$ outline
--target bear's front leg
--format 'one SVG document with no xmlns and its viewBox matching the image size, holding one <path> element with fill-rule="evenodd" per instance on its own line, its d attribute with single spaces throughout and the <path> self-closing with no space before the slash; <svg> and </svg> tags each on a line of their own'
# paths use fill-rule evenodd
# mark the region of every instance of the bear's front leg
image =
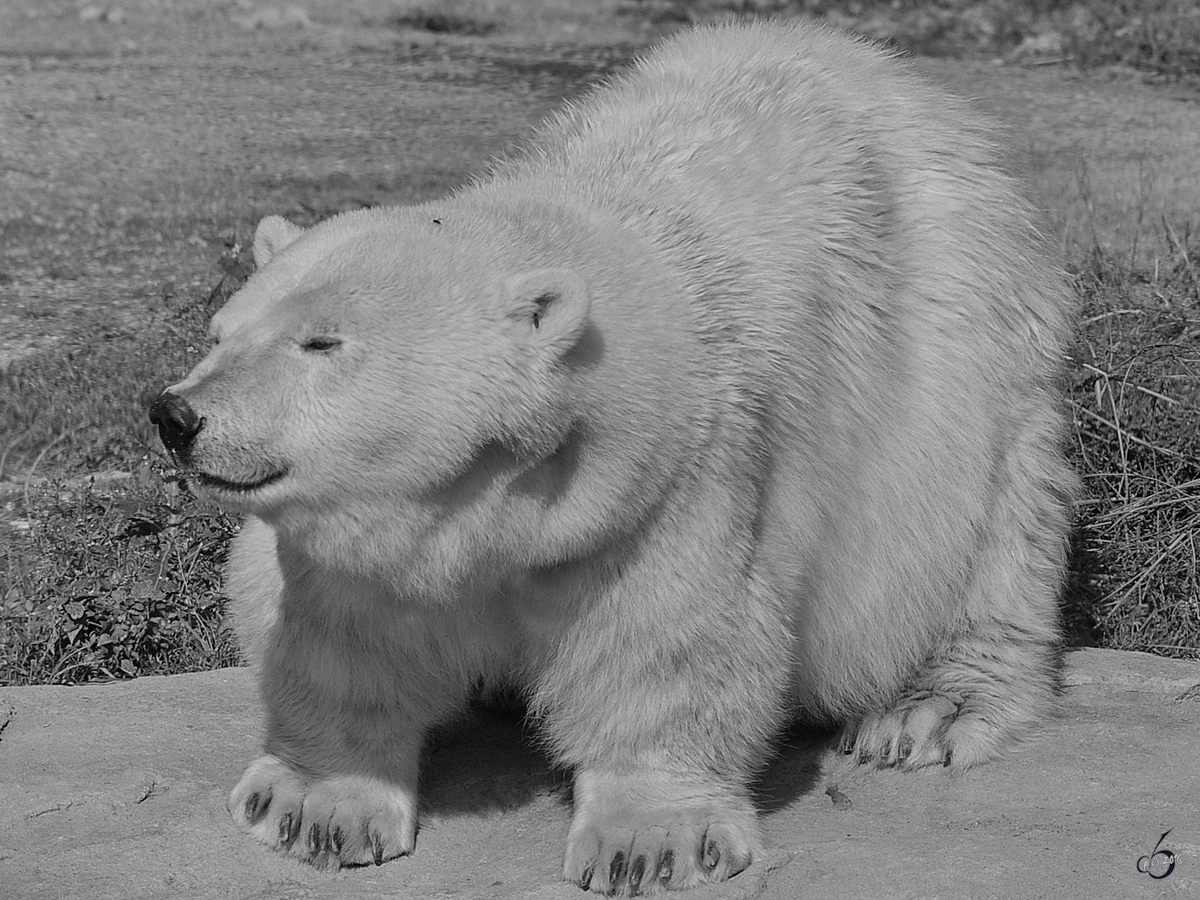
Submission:
<svg viewBox="0 0 1200 900">
<path fill-rule="evenodd" d="M 762 836 L 748 787 L 782 719 L 788 674 L 790 635 L 783 602 L 715 550 L 660 567 L 652 552 L 622 563 L 623 578 L 593 604 L 559 642 L 534 694 L 534 705 L 561 760 L 575 768 L 574 815 L 568 836 L 563 873 L 566 880 L 597 893 L 641 894 L 727 880 L 763 856 Z M 594 583 L 595 575 L 584 569 L 580 577 Z"/>
<path fill-rule="evenodd" d="M 414 851 L 417 822 L 419 760 L 429 716 L 420 716 L 416 704 L 400 702 L 400 697 L 387 698 L 370 685 L 368 673 L 349 662 L 340 668 L 347 674 L 338 681 L 361 685 L 363 697 L 331 689 L 293 660 L 264 669 L 263 692 L 268 708 L 268 731 L 264 753 L 250 765 L 228 799 L 233 819 L 261 842 L 323 868 L 382 862 Z M 404 682 L 397 674 L 391 692 L 399 696 Z M 326 666 L 320 675 L 332 674 Z"/>
<path fill-rule="evenodd" d="M 575 814 L 568 837 L 564 879 L 600 894 L 626 893 L 634 895 L 694 887 L 706 882 L 726 880 L 744 870 L 762 851 L 762 839 L 752 803 L 741 786 L 675 777 L 661 770 L 616 773 L 593 771 L 578 772 L 575 782 Z"/>
<path fill-rule="evenodd" d="M 260 756 L 248 768 L 230 796 L 229 804 L 234 820 L 267 846 L 295 855 L 321 868 L 370 863 L 380 865 L 386 860 L 413 852 L 417 825 L 417 800 L 415 776 L 407 785 L 370 776 L 349 774 L 313 778 L 271 754 Z"/>
<path fill-rule="evenodd" d="M 264 753 L 250 765 L 228 798 L 233 819 L 264 844 L 322 867 L 376 863 L 413 852 L 417 827 L 419 765 L 425 734 L 431 726 L 456 714 L 467 694 L 462 676 L 446 671 L 444 653 L 454 658 L 454 649 L 438 646 L 455 631 L 437 618 L 439 613 L 403 604 L 394 598 L 373 598 L 367 592 L 310 577 L 304 585 L 286 587 L 277 623 L 271 628 L 259 683 L 268 718 Z"/>
</svg>

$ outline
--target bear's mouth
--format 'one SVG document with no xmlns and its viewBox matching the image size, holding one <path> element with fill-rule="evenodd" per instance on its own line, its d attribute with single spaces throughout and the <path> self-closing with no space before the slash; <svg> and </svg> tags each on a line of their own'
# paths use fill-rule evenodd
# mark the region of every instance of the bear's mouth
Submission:
<svg viewBox="0 0 1200 900">
<path fill-rule="evenodd" d="M 283 468 L 270 473 L 263 477 L 253 480 L 235 480 L 223 478 L 209 473 L 196 471 L 190 474 L 190 478 L 202 487 L 211 490 L 245 495 L 262 489 L 284 478 L 287 474 L 287 469 Z"/>
</svg>

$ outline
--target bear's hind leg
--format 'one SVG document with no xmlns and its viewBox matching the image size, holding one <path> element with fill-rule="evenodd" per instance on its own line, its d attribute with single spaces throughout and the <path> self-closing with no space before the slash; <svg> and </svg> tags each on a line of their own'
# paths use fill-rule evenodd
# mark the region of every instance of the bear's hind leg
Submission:
<svg viewBox="0 0 1200 900">
<path fill-rule="evenodd" d="M 995 759 L 1010 745 L 1025 737 L 1043 717 L 1053 702 L 1054 629 L 1027 631 L 1014 624 L 994 621 L 972 623 L 972 630 L 929 664 L 900 699 L 884 712 L 870 714 L 845 730 L 840 748 L 859 763 L 910 769 L 939 764 L 962 769 Z"/>
<path fill-rule="evenodd" d="M 1023 439 L 1011 448 L 1003 482 L 998 487 L 987 534 L 964 597 L 962 624 L 941 648 L 937 649 L 900 698 L 884 711 L 869 714 L 843 732 L 842 751 L 864 764 L 910 768 L 939 764 L 961 769 L 992 760 L 1031 732 L 1053 707 L 1059 637 L 1057 607 L 1066 557 L 1070 502 L 1076 479 L 1057 453 L 1057 425 L 1043 418 L 1038 429 L 1033 415 Z"/>
</svg>

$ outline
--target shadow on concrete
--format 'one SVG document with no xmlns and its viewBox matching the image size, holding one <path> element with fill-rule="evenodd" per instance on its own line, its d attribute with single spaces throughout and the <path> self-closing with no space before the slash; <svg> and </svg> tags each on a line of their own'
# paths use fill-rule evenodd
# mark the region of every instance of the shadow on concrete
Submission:
<svg viewBox="0 0 1200 900">
<path fill-rule="evenodd" d="M 471 814 L 512 811 L 533 801 L 536 797 L 550 795 L 570 805 L 570 778 L 567 772 L 555 766 L 548 755 L 538 747 L 536 731 L 527 725 L 520 709 L 501 709 L 485 706 L 473 706 L 467 719 L 434 735 L 422 773 L 421 794 L 422 808 L 434 813 Z"/>
<path fill-rule="evenodd" d="M 511 811 L 530 803 L 537 797 L 548 796 L 569 810 L 572 800 L 572 773 L 556 764 L 540 746 L 536 729 L 525 721 L 522 709 L 474 706 L 465 720 L 437 734 L 432 741 L 423 770 L 421 792 L 423 809 L 433 813 L 470 814 Z M 820 785 L 822 756 L 837 736 L 836 730 L 796 724 L 781 734 L 776 743 L 774 756 L 752 785 L 753 800 L 760 812 L 767 815 L 782 810 Z"/>
</svg>

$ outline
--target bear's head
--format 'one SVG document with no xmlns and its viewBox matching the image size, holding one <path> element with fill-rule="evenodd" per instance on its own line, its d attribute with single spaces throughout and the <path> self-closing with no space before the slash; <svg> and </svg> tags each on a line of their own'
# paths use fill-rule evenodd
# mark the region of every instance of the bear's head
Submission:
<svg viewBox="0 0 1200 900">
<path fill-rule="evenodd" d="M 348 212 L 305 230 L 275 216 L 260 222 L 252 245 L 258 270 L 211 320 L 212 349 L 184 380 L 168 388 L 150 409 L 163 441 L 195 489 L 224 506 L 257 515 L 281 529 L 310 530 L 326 516 L 360 524 L 363 530 L 396 528 L 396 510 L 441 515 L 447 500 L 427 501 L 497 447 L 514 459 L 535 460 L 559 447 L 571 428 L 565 358 L 578 343 L 588 324 L 589 298 L 585 282 L 571 269 L 541 267 L 490 229 L 450 226 L 418 208 Z"/>
</svg>

